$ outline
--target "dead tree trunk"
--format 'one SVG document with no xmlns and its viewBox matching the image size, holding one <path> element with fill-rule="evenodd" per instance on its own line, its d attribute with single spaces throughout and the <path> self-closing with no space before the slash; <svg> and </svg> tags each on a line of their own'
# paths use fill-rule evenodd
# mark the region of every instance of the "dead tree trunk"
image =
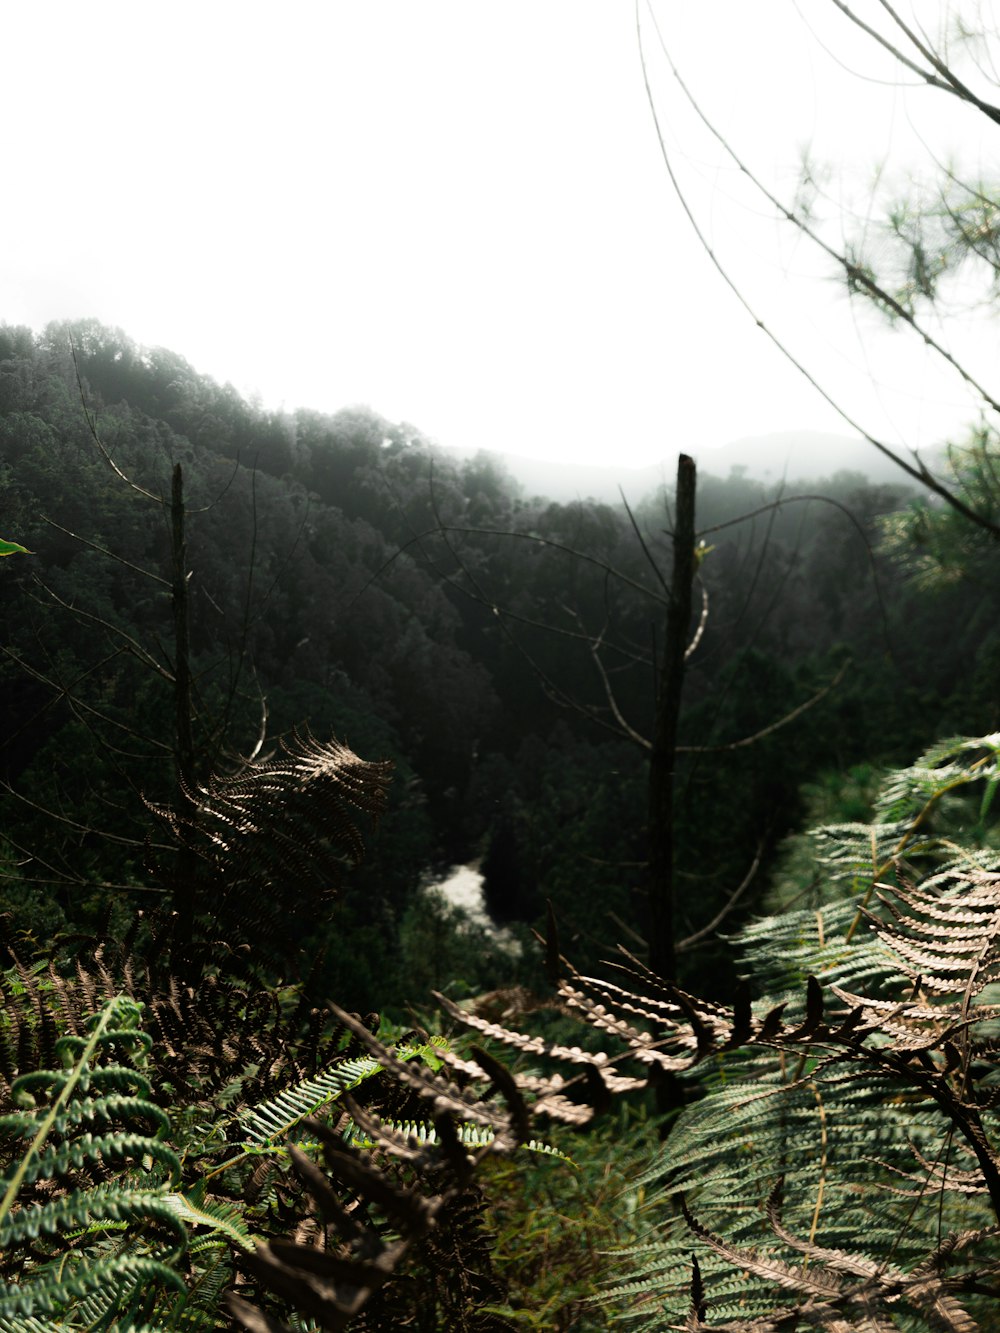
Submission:
<svg viewBox="0 0 1000 1333">
<path fill-rule="evenodd" d="M 685 669 L 685 656 L 692 612 L 692 587 L 695 569 L 695 521 L 696 467 L 693 459 L 682 453 L 678 461 L 672 573 L 663 660 L 658 679 L 648 785 L 648 826 L 649 862 L 648 873 L 650 967 L 661 976 L 675 978 L 674 786 L 679 720 Z"/>
<path fill-rule="evenodd" d="M 174 939 L 181 950 L 191 942 L 195 909 L 195 884 L 198 857 L 192 842 L 197 809 L 193 796 L 198 778 L 196 752 L 192 723 L 193 711 L 190 648 L 189 576 L 186 566 L 185 513 L 182 466 L 178 462 L 173 469 L 171 495 L 171 547 L 172 565 L 171 596 L 174 630 L 174 670 L 175 762 L 180 838 L 173 883 Z"/>
</svg>

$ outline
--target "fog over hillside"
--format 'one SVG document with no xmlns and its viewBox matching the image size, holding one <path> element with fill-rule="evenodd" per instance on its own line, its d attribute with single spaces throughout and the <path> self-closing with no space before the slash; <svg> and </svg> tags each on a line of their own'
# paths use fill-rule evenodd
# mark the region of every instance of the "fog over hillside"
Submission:
<svg viewBox="0 0 1000 1333">
<path fill-rule="evenodd" d="M 690 452 L 704 473 L 726 478 L 734 468 L 745 469 L 747 475 L 770 483 L 784 479 L 795 486 L 846 471 L 859 472 L 874 482 L 907 483 L 908 479 L 902 471 L 865 441 L 854 437 L 805 431 L 793 431 L 743 438 L 720 447 L 704 448 L 678 441 L 675 448 L 665 448 L 663 463 L 637 468 L 567 464 L 523 457 L 514 452 L 499 455 L 510 473 L 520 482 L 528 496 L 541 495 L 563 502 L 576 498 L 592 498 L 608 501 L 618 500 L 620 486 L 630 500 L 637 500 L 665 482 L 672 485 L 678 452 Z"/>
</svg>

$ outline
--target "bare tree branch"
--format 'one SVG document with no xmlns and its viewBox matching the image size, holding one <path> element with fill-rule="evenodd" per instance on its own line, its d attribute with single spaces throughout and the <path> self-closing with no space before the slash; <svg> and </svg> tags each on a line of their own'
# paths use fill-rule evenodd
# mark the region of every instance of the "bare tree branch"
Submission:
<svg viewBox="0 0 1000 1333">
<path fill-rule="evenodd" d="M 102 617 L 66 601 L 41 579 L 36 579 L 37 583 L 55 603 L 82 621 L 91 623 L 101 628 L 109 635 L 122 641 L 121 651 L 130 653 L 151 670 L 167 681 L 172 681 L 173 677 L 171 671 L 165 668 L 141 644 L 125 631 Z"/>
<path fill-rule="evenodd" d="M 722 907 L 706 926 L 677 942 L 676 947 L 677 952 L 687 951 L 715 932 L 736 905 L 755 877 L 760 865 L 763 852 L 763 842 L 758 847 L 753 861 L 747 873 L 735 890 L 731 893 Z"/>
<path fill-rule="evenodd" d="M 693 746 L 677 745 L 678 753 L 691 753 L 702 754 L 727 752 L 751 746 L 771 734 L 781 729 L 818 703 L 841 682 L 850 663 L 845 662 L 832 680 L 825 686 L 810 698 L 773 723 L 753 734 L 734 742 L 717 745 Z"/>
<path fill-rule="evenodd" d="M 708 622 L 709 610 L 709 595 L 706 583 L 699 577 L 698 581 L 701 589 L 702 599 L 702 608 L 694 635 L 685 650 L 685 657 L 690 658 L 697 648 L 703 636 Z"/>
<path fill-rule="evenodd" d="M 10 796 L 49 819 L 53 820 L 84 834 L 94 836 L 124 846 L 141 849 L 151 847 L 157 850 L 169 851 L 173 850 L 169 845 L 149 842 L 148 840 L 131 838 L 94 828 L 35 802 L 7 783 L 0 783 L 0 787 Z M 36 860 L 40 860 L 36 853 L 20 849 Z"/>
<path fill-rule="evenodd" d="M 600 650 L 604 632 L 589 644 L 591 657 L 600 677 L 611 712 L 622 732 L 632 741 L 647 751 L 652 751 L 652 742 L 638 732 L 630 725 L 621 712 L 605 668 L 600 656 Z"/>
<path fill-rule="evenodd" d="M 130 727 L 103 713 L 79 698 L 75 690 L 80 682 L 99 671 L 108 663 L 124 652 L 124 648 L 118 648 L 80 674 L 71 684 L 65 684 L 30 664 L 12 650 L 0 644 L 0 651 L 29 676 L 53 690 L 54 694 L 53 704 L 64 699 L 77 718 L 89 727 L 88 717 L 92 716 L 107 725 L 115 728 L 132 738 L 141 740 L 167 754 L 171 753 L 171 747 L 152 738 L 141 736 Z M 149 758 L 149 755 L 127 755 L 127 757 Z"/>
<path fill-rule="evenodd" d="M 39 515 L 45 523 L 83 545 L 165 587 L 170 587 L 169 581 L 150 571 L 135 565 L 117 553 L 101 546 L 64 527 L 45 515 Z"/>
<path fill-rule="evenodd" d="M 1000 540 L 1000 525 L 978 513 L 932 474 L 914 452 L 912 464 L 864 428 L 819 381 L 764 322 L 724 266 L 697 221 L 673 168 L 650 84 L 639 16 L 639 0 L 636 0 L 636 26 L 640 59 L 647 98 L 666 171 L 679 202 L 698 240 L 710 261 L 739 302 L 761 330 L 781 353 L 851 428 L 909 476 L 938 495 L 949 505 L 996 540 Z M 651 9 L 653 24 L 672 73 L 699 116 L 740 168 L 791 223 L 810 235 L 802 219 L 773 197 L 753 175 L 705 115 L 687 89 L 667 49 Z M 1000 405 L 938 344 L 900 307 L 901 315 L 921 338 L 941 354 L 971 386 L 981 393 L 985 401 L 1000 411 Z M 845 256 L 840 255 L 819 238 L 814 239 L 852 276 L 864 278 Z M 881 289 L 871 280 L 862 284 L 881 300 Z M 890 307 L 894 300 L 886 293 Z"/>
<path fill-rule="evenodd" d="M 96 881 L 79 877 L 72 878 L 65 876 L 59 876 L 55 878 L 47 878 L 0 869 L 0 880 L 7 880 L 15 883 L 48 887 L 65 887 L 69 885 L 79 886 L 84 885 L 91 889 L 98 890 L 121 891 L 145 893 L 160 897 L 164 896 L 165 890 L 152 886 L 118 882 Z M 26 853 L 29 859 L 41 862 L 37 856 Z M 46 867 L 53 870 L 54 876 L 59 874 L 52 867 Z M 19 852 L 25 849 L 16 848 Z"/>
<path fill-rule="evenodd" d="M 850 280 L 862 287 L 877 302 L 883 304 L 898 318 L 907 324 L 926 345 L 930 347 L 948 363 L 970 387 L 976 390 L 991 409 L 1000 412 L 1000 403 L 917 319 L 913 314 L 867 273 L 822 238 L 801 215 L 792 210 L 768 188 L 709 118 L 691 92 L 667 50 L 659 25 L 653 16 L 654 27 L 674 78 L 697 116 L 742 173 L 785 220 L 791 223 L 842 269 Z M 923 473 L 928 470 L 921 464 L 918 470 Z"/>
<path fill-rule="evenodd" d="M 856 26 L 880 45 L 904 66 L 930 86 L 951 94 L 970 104 L 996 123 L 1000 123 L 1000 109 L 982 100 L 966 86 L 929 46 L 922 42 L 903 20 L 895 8 L 884 0 L 879 0 L 882 6 L 936 73 L 932 74 L 920 66 L 873 27 L 866 23 L 841 0 L 831 0 L 835 7 Z"/>
<path fill-rule="evenodd" d="M 656 561 L 653 557 L 626 498 L 623 487 L 618 486 L 619 494 L 635 536 L 647 561 L 664 591 L 669 598 L 669 586 Z"/>
<path fill-rule="evenodd" d="M 667 598 L 633 579 L 605 561 L 557 541 L 534 534 L 522 532 L 512 529 L 498 529 L 462 526 L 442 523 L 440 525 L 417 534 L 399 546 L 393 553 L 371 576 L 352 598 L 345 609 L 349 609 L 399 557 L 415 545 L 419 545 L 436 536 L 444 538 L 446 534 L 486 536 L 494 536 L 523 541 L 561 551 L 585 563 L 593 565 L 645 596 L 663 605 L 667 604 Z M 454 555 L 454 549 L 446 542 L 448 552 Z M 487 599 L 486 604 L 491 606 L 495 605 Z"/>
<path fill-rule="evenodd" d="M 640 947 L 644 949 L 648 948 L 648 942 L 635 929 L 630 926 L 616 913 L 610 910 L 607 913 L 608 919 L 624 934 L 628 936 Z"/>
<path fill-rule="evenodd" d="M 166 501 L 140 485 L 127 476 L 118 465 L 106 447 L 97 428 L 96 417 L 88 406 L 76 344 L 71 335 L 69 342 L 82 409 L 90 433 L 101 456 L 119 479 L 137 493 L 159 505 L 165 505 Z"/>
</svg>

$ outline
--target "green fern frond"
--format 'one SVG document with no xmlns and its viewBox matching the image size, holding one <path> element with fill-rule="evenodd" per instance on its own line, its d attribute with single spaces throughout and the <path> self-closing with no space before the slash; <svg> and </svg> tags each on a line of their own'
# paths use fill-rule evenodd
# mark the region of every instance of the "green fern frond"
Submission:
<svg viewBox="0 0 1000 1333">
<path fill-rule="evenodd" d="M 171 1198 L 156 1191 L 128 1189 L 116 1184 L 94 1186 L 85 1192 L 79 1192 L 41 1204 L 25 1206 L 10 1214 L 0 1228 L 0 1248 L 4 1249 L 46 1235 L 90 1232 L 101 1235 L 103 1222 L 134 1223 L 160 1222 L 166 1230 L 174 1231 L 176 1242 L 172 1255 L 180 1255 L 187 1243 L 187 1232 L 176 1220 L 181 1215 L 164 1200 Z"/>
<path fill-rule="evenodd" d="M 187 1290 L 176 1265 L 187 1247 L 187 1227 L 165 1200 L 166 1185 L 149 1186 L 150 1166 L 156 1163 L 172 1181 L 180 1178 L 179 1158 L 160 1136 L 168 1126 L 161 1111 L 148 1101 L 149 1081 L 134 1065 L 144 1062 L 150 1042 L 141 1025 L 141 1006 L 121 995 L 105 1003 L 87 1024 L 89 1035 L 68 1034 L 55 1041 L 66 1068 L 20 1074 L 11 1087 L 12 1100 L 30 1104 L 3 1117 L 3 1141 L 16 1152 L 0 1173 L 0 1183 L 6 1187 L 0 1209 L 0 1274 L 17 1276 L 17 1286 L 8 1285 L 0 1296 L 0 1318 L 14 1322 L 52 1314 L 66 1327 L 94 1327 L 93 1311 L 98 1308 L 105 1327 L 115 1313 L 135 1313 L 134 1301 L 146 1302 L 150 1291 L 165 1286 Z M 105 1178 L 111 1169 L 115 1178 L 88 1185 L 89 1173 Z M 79 1127 L 97 1123 L 109 1131 L 98 1135 Z"/>
<path fill-rule="evenodd" d="M 67 1176 L 73 1168 L 80 1169 L 89 1163 L 110 1162 L 115 1160 L 136 1161 L 148 1158 L 159 1163 L 175 1183 L 180 1177 L 180 1165 L 176 1153 L 166 1144 L 145 1134 L 120 1132 L 99 1136 L 88 1133 L 47 1146 L 31 1155 L 29 1160 L 17 1166 L 22 1184 L 29 1185 L 40 1181 Z M 4 1174 L 0 1179 L 0 1184 L 5 1183 L 7 1178 Z"/>
<path fill-rule="evenodd" d="M 237 1207 L 223 1201 L 205 1201 L 202 1189 L 187 1194 L 169 1193 L 159 1197 L 166 1210 L 183 1224 L 207 1229 L 216 1237 L 223 1237 L 239 1249 L 252 1251 L 256 1242 Z M 196 1243 L 192 1241 L 191 1248 L 194 1253 Z"/>
<path fill-rule="evenodd" d="M 68 1271 L 64 1261 L 37 1269 L 32 1281 L 0 1293 L 0 1319 L 15 1321 L 37 1314 L 59 1315 L 62 1328 L 68 1326 L 65 1312 L 97 1292 L 115 1292 L 119 1299 L 139 1285 L 155 1284 L 169 1286 L 182 1293 L 186 1291 L 185 1281 L 169 1263 L 150 1257 L 126 1253 L 103 1258 L 92 1258 L 77 1265 L 76 1271 Z"/>
<path fill-rule="evenodd" d="M 79 1125 L 110 1125 L 124 1120 L 132 1122 L 139 1117 L 145 1117 L 153 1131 L 166 1135 L 170 1125 L 169 1116 L 150 1099 L 117 1093 L 67 1104 L 53 1121 L 52 1132 L 63 1135 Z M 30 1124 L 18 1116 L 0 1115 L 0 1134 L 23 1134 Z M 30 1085 L 20 1084 L 25 1089 Z M 92 1076 L 90 1086 L 94 1086 Z"/>
<path fill-rule="evenodd" d="M 389 1119 L 380 1119 L 379 1128 L 388 1132 L 405 1142 L 413 1142 L 419 1147 L 431 1147 L 440 1141 L 439 1131 L 433 1123 L 422 1121 L 408 1121 L 400 1122 Z M 455 1133 L 460 1144 L 466 1148 L 477 1149 L 489 1146 L 497 1140 L 495 1130 L 491 1127 L 466 1122 L 455 1126 Z M 376 1141 L 351 1119 L 344 1129 L 344 1140 L 354 1148 L 370 1149 L 376 1146 Z M 531 1139 L 520 1146 L 527 1151 L 540 1155 L 553 1157 L 575 1166 L 571 1157 L 557 1148 L 540 1140 Z"/>
<path fill-rule="evenodd" d="M 795 1008 L 809 975 L 815 976 L 823 985 L 837 985 L 846 990 L 879 994 L 888 993 L 908 980 L 897 955 L 876 937 L 865 933 L 850 940 L 846 939 L 864 898 L 863 892 L 813 911 L 803 910 L 768 916 L 746 925 L 735 941 L 746 968 L 763 995 L 786 999 Z"/>
<path fill-rule="evenodd" d="M 379 1062 L 371 1057 L 357 1057 L 343 1060 L 332 1068 L 286 1089 L 273 1098 L 256 1106 L 245 1114 L 239 1123 L 239 1133 L 247 1145 L 257 1146 L 272 1143 L 288 1134 L 306 1117 L 314 1115 L 345 1092 L 357 1087 L 365 1080 L 383 1071 Z"/>
</svg>

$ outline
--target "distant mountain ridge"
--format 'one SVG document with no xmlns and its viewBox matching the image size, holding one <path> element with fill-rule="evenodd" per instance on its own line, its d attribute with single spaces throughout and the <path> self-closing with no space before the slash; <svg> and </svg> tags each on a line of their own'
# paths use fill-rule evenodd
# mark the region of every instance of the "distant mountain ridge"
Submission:
<svg viewBox="0 0 1000 1333">
<path fill-rule="evenodd" d="M 716 448 L 686 447 L 706 474 L 726 478 L 734 468 L 744 468 L 747 476 L 766 482 L 778 482 L 783 478 L 794 484 L 821 479 L 845 471 L 859 472 L 875 483 L 911 484 L 905 473 L 861 438 L 809 431 L 789 431 L 765 435 L 746 437 Z M 673 484 L 677 456 L 686 446 L 678 445 L 676 453 L 666 455 L 662 462 L 635 469 L 618 466 L 563 463 L 532 459 L 508 452 L 498 455 L 511 475 L 523 486 L 527 496 L 544 496 L 562 503 L 577 498 L 617 501 L 620 486 L 631 501 L 638 500 L 664 483 Z M 461 455 L 472 451 L 446 450 Z"/>
</svg>

